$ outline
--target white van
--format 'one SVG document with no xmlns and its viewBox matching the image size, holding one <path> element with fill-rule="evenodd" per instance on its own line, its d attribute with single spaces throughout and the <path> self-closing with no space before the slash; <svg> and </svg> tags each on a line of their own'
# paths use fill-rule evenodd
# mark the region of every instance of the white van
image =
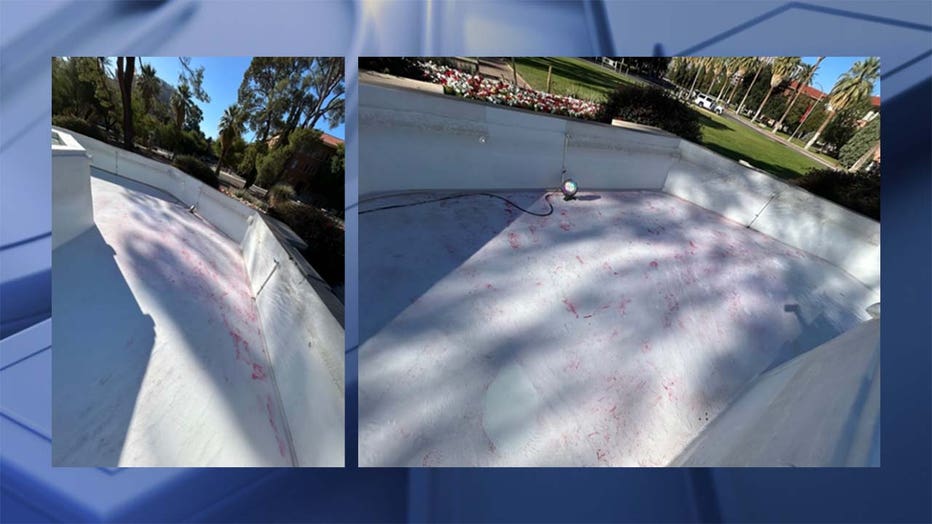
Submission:
<svg viewBox="0 0 932 524">
<path fill-rule="evenodd" d="M 699 93 L 694 100 L 694 103 L 699 106 L 710 111 L 713 111 L 718 114 L 722 114 L 724 109 L 720 104 L 716 104 L 713 98 L 708 95 L 701 93 Z"/>
</svg>

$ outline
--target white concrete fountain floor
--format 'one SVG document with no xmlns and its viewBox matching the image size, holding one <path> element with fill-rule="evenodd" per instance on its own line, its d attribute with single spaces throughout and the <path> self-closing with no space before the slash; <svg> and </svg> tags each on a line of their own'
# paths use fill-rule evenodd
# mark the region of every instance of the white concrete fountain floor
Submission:
<svg viewBox="0 0 932 524">
<path fill-rule="evenodd" d="M 554 196 L 555 213 L 546 219 L 524 214 L 498 200 L 480 196 L 360 215 L 359 464 L 363 466 L 660 466 L 668 464 L 760 373 L 828 340 L 867 318 L 864 308 L 880 298 L 839 268 L 692 204 L 660 192 L 605 192 L 584 194 L 570 203 Z M 543 192 L 507 194 L 525 208 L 546 211 Z M 409 195 L 364 203 L 361 210 L 426 198 Z"/>
<path fill-rule="evenodd" d="M 53 465 L 74 466 L 291 466 L 293 453 L 243 261 L 238 245 L 171 197 L 155 189 L 92 169 L 91 183 L 96 227 L 53 251 Z"/>
</svg>

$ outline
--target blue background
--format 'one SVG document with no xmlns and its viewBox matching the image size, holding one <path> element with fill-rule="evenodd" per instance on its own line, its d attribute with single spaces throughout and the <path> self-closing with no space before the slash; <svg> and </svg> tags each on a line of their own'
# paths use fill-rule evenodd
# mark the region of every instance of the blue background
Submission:
<svg viewBox="0 0 932 524">
<path fill-rule="evenodd" d="M 930 506 L 930 411 L 932 220 L 932 3 L 865 2 L 839 4 L 764 2 L 736 4 L 582 1 L 338 3 L 247 2 L 193 4 L 174 1 L 147 3 L 22 3 L 0 1 L 0 261 L 4 264 L 0 301 L 4 340 L 0 344 L 0 440 L 2 444 L 2 520 L 208 520 L 212 521 L 327 520 L 683 521 L 687 520 L 932 521 Z M 347 465 L 345 470 L 54 469 L 50 467 L 50 323 L 49 254 L 50 202 L 50 57 L 61 55 L 128 55 L 343 55 L 347 57 L 347 204 L 352 203 L 357 188 L 356 59 L 359 55 L 797 55 L 880 55 L 882 62 L 883 127 L 882 252 L 883 321 L 882 468 L 873 469 L 827 469 L 401 470 L 356 468 L 356 372 L 357 316 L 356 215 L 347 212 Z"/>
</svg>

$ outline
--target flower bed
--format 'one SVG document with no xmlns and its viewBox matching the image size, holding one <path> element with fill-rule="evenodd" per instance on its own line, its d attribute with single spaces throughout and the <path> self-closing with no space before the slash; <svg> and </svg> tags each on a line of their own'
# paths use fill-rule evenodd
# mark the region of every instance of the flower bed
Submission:
<svg viewBox="0 0 932 524">
<path fill-rule="evenodd" d="M 485 78 L 428 61 L 418 63 L 428 81 L 442 85 L 445 92 L 469 98 L 498 104 L 584 119 L 594 119 L 601 108 L 600 104 L 586 100 L 551 94 L 535 90 L 520 88 L 504 81 Z"/>
</svg>

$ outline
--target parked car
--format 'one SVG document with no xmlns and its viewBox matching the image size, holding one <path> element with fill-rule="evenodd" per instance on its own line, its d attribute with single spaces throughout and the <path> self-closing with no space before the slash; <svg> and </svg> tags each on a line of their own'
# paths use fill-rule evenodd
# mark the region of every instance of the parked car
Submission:
<svg viewBox="0 0 932 524">
<path fill-rule="evenodd" d="M 694 100 L 695 104 L 707 110 L 715 112 L 717 114 L 722 114 L 725 108 L 720 104 L 716 104 L 714 99 L 710 96 L 702 93 L 699 93 Z"/>
</svg>

